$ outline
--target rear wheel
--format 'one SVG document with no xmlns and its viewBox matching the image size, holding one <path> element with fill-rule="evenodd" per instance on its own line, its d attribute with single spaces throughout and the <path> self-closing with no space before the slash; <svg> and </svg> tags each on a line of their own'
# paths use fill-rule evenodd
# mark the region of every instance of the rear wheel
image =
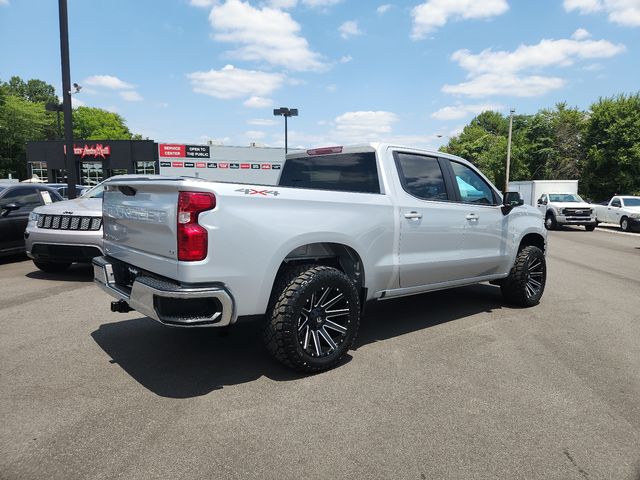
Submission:
<svg viewBox="0 0 640 480">
<path fill-rule="evenodd" d="M 543 252 L 538 247 L 532 246 L 526 246 L 518 254 L 515 262 L 508 277 L 502 282 L 501 289 L 504 299 L 509 303 L 525 307 L 530 307 L 538 304 L 543 294 L 546 282 L 546 262 Z"/>
<path fill-rule="evenodd" d="M 553 230 L 557 228 L 557 223 L 554 215 L 550 213 L 546 215 L 545 222 L 545 226 L 547 230 Z"/>
<path fill-rule="evenodd" d="M 622 231 L 627 232 L 629 231 L 629 222 L 627 217 L 623 217 L 620 222 L 620 227 Z"/>
<path fill-rule="evenodd" d="M 596 225 L 585 225 L 586 232 L 587 231 L 594 231 L 596 227 Z"/>
<path fill-rule="evenodd" d="M 268 350 L 278 361 L 295 370 L 303 372 L 317 372 L 330 369 L 336 365 L 351 346 L 356 336 L 360 320 L 360 307 L 358 293 L 354 284 L 345 274 L 334 268 L 323 266 L 309 266 L 274 293 L 277 297 L 270 310 L 264 331 L 264 339 Z"/>
<path fill-rule="evenodd" d="M 59 263 L 49 262 L 34 260 L 33 262 L 37 268 L 45 272 L 50 273 L 60 273 L 66 271 L 72 263 Z"/>
</svg>

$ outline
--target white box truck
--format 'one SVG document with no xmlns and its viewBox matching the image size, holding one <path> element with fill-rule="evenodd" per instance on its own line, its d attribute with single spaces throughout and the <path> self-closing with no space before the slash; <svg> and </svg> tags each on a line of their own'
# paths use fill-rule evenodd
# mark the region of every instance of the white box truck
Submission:
<svg viewBox="0 0 640 480">
<path fill-rule="evenodd" d="M 509 182 L 509 191 L 519 192 L 521 197 L 527 205 L 537 206 L 537 202 L 544 193 L 569 193 L 578 194 L 578 180 L 532 180 L 530 181 L 523 181 Z"/>
</svg>

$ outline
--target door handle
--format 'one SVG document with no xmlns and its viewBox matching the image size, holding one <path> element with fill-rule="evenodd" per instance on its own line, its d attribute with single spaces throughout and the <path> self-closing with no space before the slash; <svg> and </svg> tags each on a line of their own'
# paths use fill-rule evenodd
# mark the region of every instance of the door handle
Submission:
<svg viewBox="0 0 640 480">
<path fill-rule="evenodd" d="M 472 221 L 474 220 L 478 220 L 479 218 L 479 216 L 478 215 L 474 213 L 469 213 L 465 218 Z"/>
<path fill-rule="evenodd" d="M 418 219 L 422 218 L 422 214 L 418 212 L 412 211 L 413 212 L 405 213 L 404 216 L 407 219 Z"/>
</svg>

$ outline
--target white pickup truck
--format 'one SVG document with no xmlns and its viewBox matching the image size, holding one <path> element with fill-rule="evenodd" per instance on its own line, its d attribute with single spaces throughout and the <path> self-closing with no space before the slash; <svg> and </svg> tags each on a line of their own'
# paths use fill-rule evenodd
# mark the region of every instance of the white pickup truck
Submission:
<svg viewBox="0 0 640 480">
<path fill-rule="evenodd" d="M 545 193 L 538 199 L 537 204 L 545 219 L 545 227 L 549 230 L 555 230 L 558 226 L 571 225 L 583 225 L 587 231 L 594 231 L 597 225 L 594 206 L 586 202 L 578 195 L 574 193 L 566 192 L 564 193 Z"/>
<path fill-rule="evenodd" d="M 622 231 L 627 231 L 640 229 L 640 197 L 636 196 L 615 196 L 605 205 L 596 205 L 595 208 L 598 223 L 611 223 L 619 225 Z"/>
<path fill-rule="evenodd" d="M 265 344 L 276 359 L 294 369 L 311 373 L 334 367 L 354 341 L 365 302 L 382 300 L 487 281 L 500 285 L 506 301 L 522 306 L 535 306 L 543 295 L 546 279 L 546 232 L 540 211 L 523 203 L 518 194 L 506 194 L 504 200 L 496 188 L 469 162 L 445 153 L 381 144 L 322 148 L 287 156 L 277 187 L 156 176 L 106 182 L 103 206 L 105 256 L 94 258 L 95 282 L 116 299 L 111 309 L 124 312 L 134 309 L 166 325 L 188 327 L 223 327 L 235 323 L 239 317 L 259 316 L 263 319 Z"/>
</svg>

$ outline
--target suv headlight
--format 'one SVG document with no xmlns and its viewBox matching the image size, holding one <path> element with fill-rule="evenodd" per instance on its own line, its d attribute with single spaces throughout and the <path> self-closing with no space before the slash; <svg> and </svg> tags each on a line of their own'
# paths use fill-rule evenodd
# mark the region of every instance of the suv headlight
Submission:
<svg viewBox="0 0 640 480">
<path fill-rule="evenodd" d="M 557 214 L 561 215 L 563 213 L 563 209 L 561 208 L 556 207 L 555 210 Z"/>
<path fill-rule="evenodd" d="M 634 214 L 630 214 L 629 217 L 635 219 L 640 219 L 640 213 L 632 213 Z"/>
<path fill-rule="evenodd" d="M 38 220 L 39 214 L 34 212 L 30 212 L 29 217 L 29 221 L 32 221 L 37 222 Z"/>
</svg>

